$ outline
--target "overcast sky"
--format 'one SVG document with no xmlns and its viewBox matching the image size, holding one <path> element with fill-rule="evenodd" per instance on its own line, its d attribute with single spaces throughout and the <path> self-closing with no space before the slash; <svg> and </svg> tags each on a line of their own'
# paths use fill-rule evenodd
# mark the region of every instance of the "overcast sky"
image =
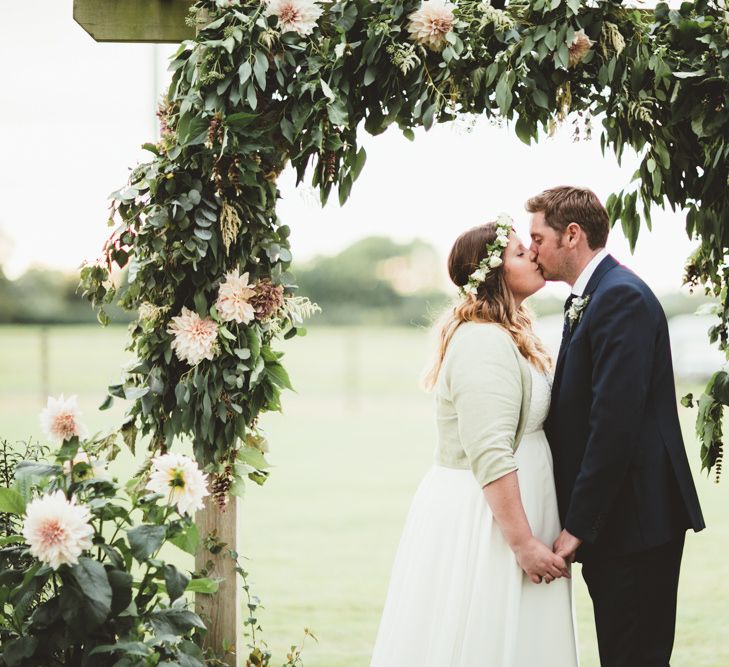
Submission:
<svg viewBox="0 0 729 667">
<path fill-rule="evenodd" d="M 12 278 L 33 264 L 71 270 L 97 257 L 109 232 L 106 226 L 109 193 L 125 184 L 129 168 L 145 155 L 140 144 L 155 138 L 157 123 L 153 110 L 166 78 L 166 59 L 173 49 L 169 45 L 97 44 L 72 20 L 72 0 L 36 0 L 31 24 L 25 4 L 6 4 L 0 30 L 0 96 L 0 128 L 3 137 L 0 170 L 0 259 Z M 339 250 L 360 237 L 383 233 L 403 241 L 418 237 L 433 243 L 445 257 L 454 238 L 464 229 L 505 211 L 512 214 L 523 237 L 529 234 L 524 199 L 549 186 L 565 183 L 592 187 L 604 201 L 611 191 L 628 186 L 637 163 L 633 155 L 620 168 L 612 156 L 601 158 L 597 123 L 593 142 L 572 143 L 569 122 L 555 137 L 530 147 L 523 145 L 508 127 L 496 127 L 483 120 L 469 133 L 462 123 L 416 132 L 416 142 L 408 142 L 395 129 L 379 137 L 361 136 L 369 159 L 348 203 L 341 209 L 335 199 L 322 211 L 310 187 L 295 189 L 292 171 L 282 173 L 280 215 L 291 227 L 294 258 L 302 259 Z M 682 214 L 654 212 L 654 233 L 643 231 L 634 257 L 619 229 L 612 231 L 608 247 L 618 259 L 640 273 L 659 294 L 680 288 L 683 265 L 693 245 L 686 237 Z M 550 290 L 560 294 L 567 290 L 561 285 Z"/>
</svg>

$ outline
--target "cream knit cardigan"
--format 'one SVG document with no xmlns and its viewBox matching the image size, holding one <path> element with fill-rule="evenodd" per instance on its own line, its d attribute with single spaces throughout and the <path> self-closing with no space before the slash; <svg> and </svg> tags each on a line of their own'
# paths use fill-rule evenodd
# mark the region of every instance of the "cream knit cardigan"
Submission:
<svg viewBox="0 0 729 667">
<path fill-rule="evenodd" d="M 509 333 L 497 324 L 466 322 L 459 326 L 448 345 L 435 388 L 438 441 L 435 456 L 436 463 L 446 467 L 472 470 L 479 484 L 483 486 L 517 469 L 514 455 L 523 434 L 530 405 L 532 380 L 529 364 L 519 351 Z"/>
</svg>

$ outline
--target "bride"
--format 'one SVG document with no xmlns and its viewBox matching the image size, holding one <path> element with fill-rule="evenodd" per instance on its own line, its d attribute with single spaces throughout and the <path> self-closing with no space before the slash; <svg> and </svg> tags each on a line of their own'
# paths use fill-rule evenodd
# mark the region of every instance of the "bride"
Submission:
<svg viewBox="0 0 729 667">
<path fill-rule="evenodd" d="M 523 301 L 546 283 L 531 253 L 514 234 L 510 217 L 502 215 L 497 220 L 466 231 L 456 240 L 448 259 L 450 279 L 460 288 L 462 298 L 440 326 L 438 355 L 424 382 L 435 394 L 438 439 L 434 464 L 416 491 L 397 552 L 370 667 L 574 667 L 577 659 L 569 565 L 550 548 L 560 531 L 551 454 L 542 426 L 549 408 L 551 359 L 535 334 Z"/>
</svg>

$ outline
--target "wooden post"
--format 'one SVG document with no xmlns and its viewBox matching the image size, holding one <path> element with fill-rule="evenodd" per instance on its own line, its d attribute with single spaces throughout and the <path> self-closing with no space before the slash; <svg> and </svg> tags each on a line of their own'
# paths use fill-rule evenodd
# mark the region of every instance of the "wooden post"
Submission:
<svg viewBox="0 0 729 667">
<path fill-rule="evenodd" d="M 193 0 L 73 0 L 73 18 L 96 42 L 136 42 L 177 43 L 195 36 L 195 28 L 186 25 L 185 18 Z"/>
<path fill-rule="evenodd" d="M 73 0 L 73 17 L 91 36 L 96 42 L 138 42 L 177 43 L 194 37 L 195 29 L 184 24 L 187 11 L 193 0 Z M 624 4 L 642 13 L 650 13 L 654 11 L 657 0 L 629 0 Z M 680 4 L 677 0 L 671 0 L 668 5 L 674 8 Z M 491 5 L 504 7 L 504 3 L 493 0 Z"/>
<path fill-rule="evenodd" d="M 211 595 L 196 593 L 195 600 L 196 612 L 200 615 L 208 628 L 205 646 L 212 648 L 221 655 L 225 647 L 233 647 L 234 654 L 225 655 L 225 662 L 230 667 L 244 664 L 242 654 L 242 639 L 243 628 L 241 622 L 242 582 L 235 570 L 236 564 L 229 554 L 230 550 L 238 551 L 238 498 L 231 495 L 225 510 L 221 511 L 212 498 L 208 498 L 206 507 L 195 515 L 200 537 L 200 543 L 195 559 L 195 570 L 207 570 L 207 576 L 211 578 L 222 579 L 218 592 Z M 222 542 L 226 544 L 218 554 L 213 554 L 206 546 L 206 539 L 210 536 L 214 537 L 213 542 Z"/>
</svg>

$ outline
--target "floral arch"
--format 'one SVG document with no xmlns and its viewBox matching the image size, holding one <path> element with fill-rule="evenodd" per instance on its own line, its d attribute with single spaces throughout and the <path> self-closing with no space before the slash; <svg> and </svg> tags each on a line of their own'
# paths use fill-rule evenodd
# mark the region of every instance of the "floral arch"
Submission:
<svg viewBox="0 0 729 667">
<path fill-rule="evenodd" d="M 481 1 L 402 0 L 200 0 L 191 7 L 189 21 L 198 27 L 196 39 L 183 43 L 171 60 L 172 82 L 158 110 L 163 134 L 158 144 L 144 144 L 152 158 L 132 171 L 128 184 L 113 195 L 110 223 L 115 229 L 105 248 L 105 263 L 82 269 L 82 286 L 105 324 L 104 305 L 116 300 L 126 309 L 139 312 L 129 343 L 139 361 L 109 395 L 133 401 L 120 433 L 131 447 L 139 434 L 150 436 L 150 454 L 166 452 L 178 437 L 191 437 L 198 462 L 212 475 L 214 496 L 221 505 L 248 479 L 261 484 L 267 478 L 266 443 L 257 425 L 261 412 L 280 409 L 281 391 L 291 387 L 276 341 L 304 333 L 304 320 L 316 307 L 295 294 L 288 227 L 276 216 L 277 177 L 289 162 L 297 172 L 297 183 L 309 178 L 324 204 L 334 192 L 343 205 L 367 160 L 357 131 L 376 135 L 395 125 L 410 140 L 415 127 L 450 121 L 465 113 L 502 117 L 527 145 L 572 113 L 600 119 L 600 146 L 620 159 L 627 144 L 642 158 L 634 182 L 607 199 L 608 212 L 634 246 L 642 223 L 651 225 L 651 205 L 685 208 L 687 233 L 701 244 L 686 266 L 686 282 L 715 296 L 717 321 L 708 336 L 727 352 L 729 312 L 729 224 L 729 17 L 720 2 L 699 0 L 671 10 L 664 2 L 651 11 L 626 7 L 618 0 L 591 3 L 574 0 L 514 1 L 503 7 Z M 721 470 L 723 409 L 729 402 L 729 374 L 719 369 L 698 401 L 697 427 L 703 467 Z M 129 284 L 115 290 L 109 277 L 113 266 L 128 267 Z"/>
</svg>

